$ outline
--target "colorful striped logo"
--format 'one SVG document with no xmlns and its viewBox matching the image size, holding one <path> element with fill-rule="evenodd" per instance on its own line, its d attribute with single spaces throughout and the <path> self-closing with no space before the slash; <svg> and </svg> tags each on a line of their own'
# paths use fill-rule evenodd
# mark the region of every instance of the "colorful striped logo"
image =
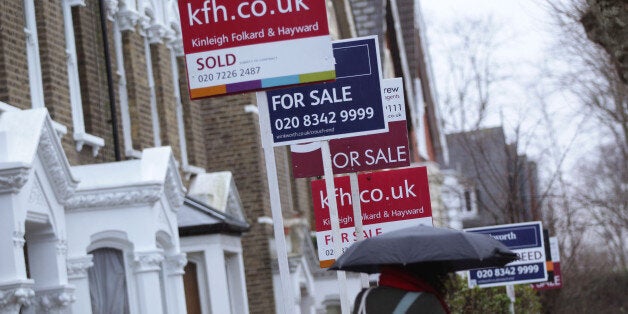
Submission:
<svg viewBox="0 0 628 314">
<path fill-rule="evenodd" d="M 194 89 L 190 89 L 190 95 L 192 99 L 196 99 L 226 94 L 229 93 L 235 93 L 253 91 L 280 86 L 294 85 L 308 83 L 334 80 L 336 77 L 335 69 L 331 71 L 328 71 L 286 76 L 241 82 L 237 83 L 220 85 Z"/>
</svg>

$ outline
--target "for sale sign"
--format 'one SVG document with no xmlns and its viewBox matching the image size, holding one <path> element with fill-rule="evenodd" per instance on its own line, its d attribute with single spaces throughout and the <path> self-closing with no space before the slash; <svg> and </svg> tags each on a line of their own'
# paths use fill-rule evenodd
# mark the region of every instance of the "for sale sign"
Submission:
<svg viewBox="0 0 628 314">
<path fill-rule="evenodd" d="M 335 79 L 335 71 L 324 0 L 178 0 L 179 11 L 190 93 L 192 100 L 210 96 L 257 90 L 272 87 L 330 80 Z M 307 63 L 302 59 L 307 55 Z"/>
<path fill-rule="evenodd" d="M 336 63 L 337 81 L 327 83 L 313 84 L 286 89 L 271 90 L 257 95 L 263 141 L 277 146 L 386 132 L 388 125 L 385 121 L 381 89 L 381 74 L 377 36 L 366 37 L 333 42 L 333 52 Z"/>
<path fill-rule="evenodd" d="M 367 238 L 415 225 L 432 225 L 432 215 L 426 167 L 415 167 L 367 173 L 358 174 L 359 196 L 362 213 L 363 235 Z M 316 223 L 316 233 L 318 248 L 318 253 L 321 267 L 330 267 L 334 261 L 333 241 L 328 202 L 325 180 L 317 180 L 312 182 L 312 192 L 314 212 Z M 354 227 L 354 222 L 350 180 L 348 176 L 334 178 L 340 230 L 340 239 L 343 251 L 358 239 Z"/>
<path fill-rule="evenodd" d="M 549 240 L 551 255 L 553 271 L 553 280 L 539 283 L 532 284 L 533 289 L 538 290 L 545 290 L 558 289 L 562 288 L 562 275 L 560 267 L 560 255 L 558 243 L 558 239 L 555 237 L 550 237 Z"/>
<path fill-rule="evenodd" d="M 528 222 L 524 223 L 520 223 L 465 229 L 465 231 L 480 233 L 488 235 L 498 240 L 507 246 L 511 250 L 516 253 L 519 259 L 501 268 L 489 268 L 470 270 L 468 278 L 470 287 L 478 286 L 487 287 L 540 282 L 547 281 L 546 259 L 545 252 L 544 241 L 541 222 Z"/>
<path fill-rule="evenodd" d="M 370 171 L 382 169 L 410 166 L 410 158 L 408 144 L 408 137 L 403 86 L 401 77 L 392 79 L 383 79 L 382 84 L 382 92 L 384 103 L 384 112 L 389 131 L 385 133 L 337 139 L 329 141 L 333 173 L 337 174 L 364 171 Z M 312 143 L 291 145 L 291 153 L 293 169 L 293 177 L 298 178 L 320 176 L 324 174 L 321 150 L 319 141 Z"/>
</svg>

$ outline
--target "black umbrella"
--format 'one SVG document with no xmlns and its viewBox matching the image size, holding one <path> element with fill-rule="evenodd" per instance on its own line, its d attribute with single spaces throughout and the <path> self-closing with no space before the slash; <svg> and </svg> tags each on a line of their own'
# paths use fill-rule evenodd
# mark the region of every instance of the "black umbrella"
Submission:
<svg viewBox="0 0 628 314">
<path fill-rule="evenodd" d="M 436 264 L 448 271 L 457 271 L 477 268 L 500 267 L 517 259 L 517 255 L 511 251 L 503 244 L 487 235 L 451 229 L 423 226 L 414 226 L 387 233 L 355 243 L 342 254 L 330 268 L 332 270 L 340 270 L 370 273 L 379 273 L 379 266 L 388 265 L 404 265 L 425 263 Z"/>
</svg>

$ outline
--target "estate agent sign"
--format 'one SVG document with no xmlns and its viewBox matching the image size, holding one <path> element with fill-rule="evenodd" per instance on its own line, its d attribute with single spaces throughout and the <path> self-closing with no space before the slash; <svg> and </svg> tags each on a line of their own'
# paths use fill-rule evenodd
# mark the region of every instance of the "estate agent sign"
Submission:
<svg viewBox="0 0 628 314">
<path fill-rule="evenodd" d="M 325 0 L 178 0 L 179 11 L 190 93 L 192 100 L 210 96 L 257 90 L 272 87 L 330 80 L 335 79 L 335 70 L 331 47 L 331 39 L 328 29 Z M 307 56 L 306 63 L 303 56 Z"/>
<path fill-rule="evenodd" d="M 384 112 L 389 132 L 331 140 L 329 141 L 333 173 L 338 174 L 410 166 L 410 155 L 408 145 L 408 137 L 402 78 L 393 79 L 383 79 L 382 84 L 382 92 L 384 104 Z M 319 141 L 311 143 L 291 145 L 291 151 L 293 170 L 293 176 L 297 178 L 322 176 L 324 172 Z"/>
<path fill-rule="evenodd" d="M 469 271 L 469 286 L 472 287 L 476 286 L 485 287 L 510 285 L 528 283 L 542 282 L 547 281 L 546 261 L 543 235 L 541 222 L 532 222 L 520 223 L 465 229 L 465 231 L 486 234 L 500 241 L 518 255 L 519 259 L 500 268 L 488 268 L 472 270 Z"/>
<path fill-rule="evenodd" d="M 358 174 L 359 196 L 362 212 L 363 234 L 367 238 L 415 225 L 427 225 L 432 226 L 432 216 L 426 167 L 414 167 Z M 317 180 L 312 182 L 312 192 L 314 212 L 316 223 L 316 233 L 318 248 L 318 253 L 321 267 L 329 267 L 334 263 L 333 241 L 328 202 L 328 197 L 326 191 L 325 180 Z M 359 239 L 355 233 L 350 181 L 349 176 L 341 176 L 334 179 L 336 191 L 335 195 L 338 208 L 338 214 L 340 225 L 340 239 L 343 251 Z"/>
<path fill-rule="evenodd" d="M 265 91 L 266 97 L 260 97 L 265 93 L 258 93 L 258 99 L 262 137 L 272 137 L 272 146 L 278 146 L 385 132 L 388 126 L 385 120 L 382 101 L 380 63 L 377 36 L 366 37 L 333 42 L 333 54 L 336 61 L 336 81 L 327 83 L 313 84 L 291 88 Z M 309 62 L 309 54 L 303 54 L 301 63 Z"/>
</svg>

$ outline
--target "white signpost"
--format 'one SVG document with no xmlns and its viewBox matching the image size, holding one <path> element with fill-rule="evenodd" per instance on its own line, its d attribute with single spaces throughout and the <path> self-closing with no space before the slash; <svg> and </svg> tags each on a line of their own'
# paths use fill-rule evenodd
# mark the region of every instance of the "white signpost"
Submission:
<svg viewBox="0 0 628 314">
<path fill-rule="evenodd" d="M 327 191 L 335 191 L 328 139 L 332 139 L 385 132 L 389 129 L 384 116 L 383 101 L 381 91 L 381 74 L 378 43 L 376 35 L 367 37 L 333 42 L 337 78 L 336 82 L 309 85 L 286 89 L 257 93 L 260 129 L 265 155 L 266 168 L 269 173 L 269 185 L 274 218 L 276 211 L 275 207 L 279 208 L 277 215 L 281 215 L 276 174 L 271 179 L 270 172 L 275 170 L 274 146 L 278 146 L 315 141 L 322 141 L 321 148 L 325 176 L 327 180 Z M 347 294 L 345 273 L 339 270 L 338 274 L 342 313 L 348 313 L 350 306 Z M 330 200 L 331 227 L 336 238 L 340 238 L 340 231 L 337 207 L 334 200 Z M 336 245 L 335 255 L 342 250 L 339 240 Z"/>
</svg>

